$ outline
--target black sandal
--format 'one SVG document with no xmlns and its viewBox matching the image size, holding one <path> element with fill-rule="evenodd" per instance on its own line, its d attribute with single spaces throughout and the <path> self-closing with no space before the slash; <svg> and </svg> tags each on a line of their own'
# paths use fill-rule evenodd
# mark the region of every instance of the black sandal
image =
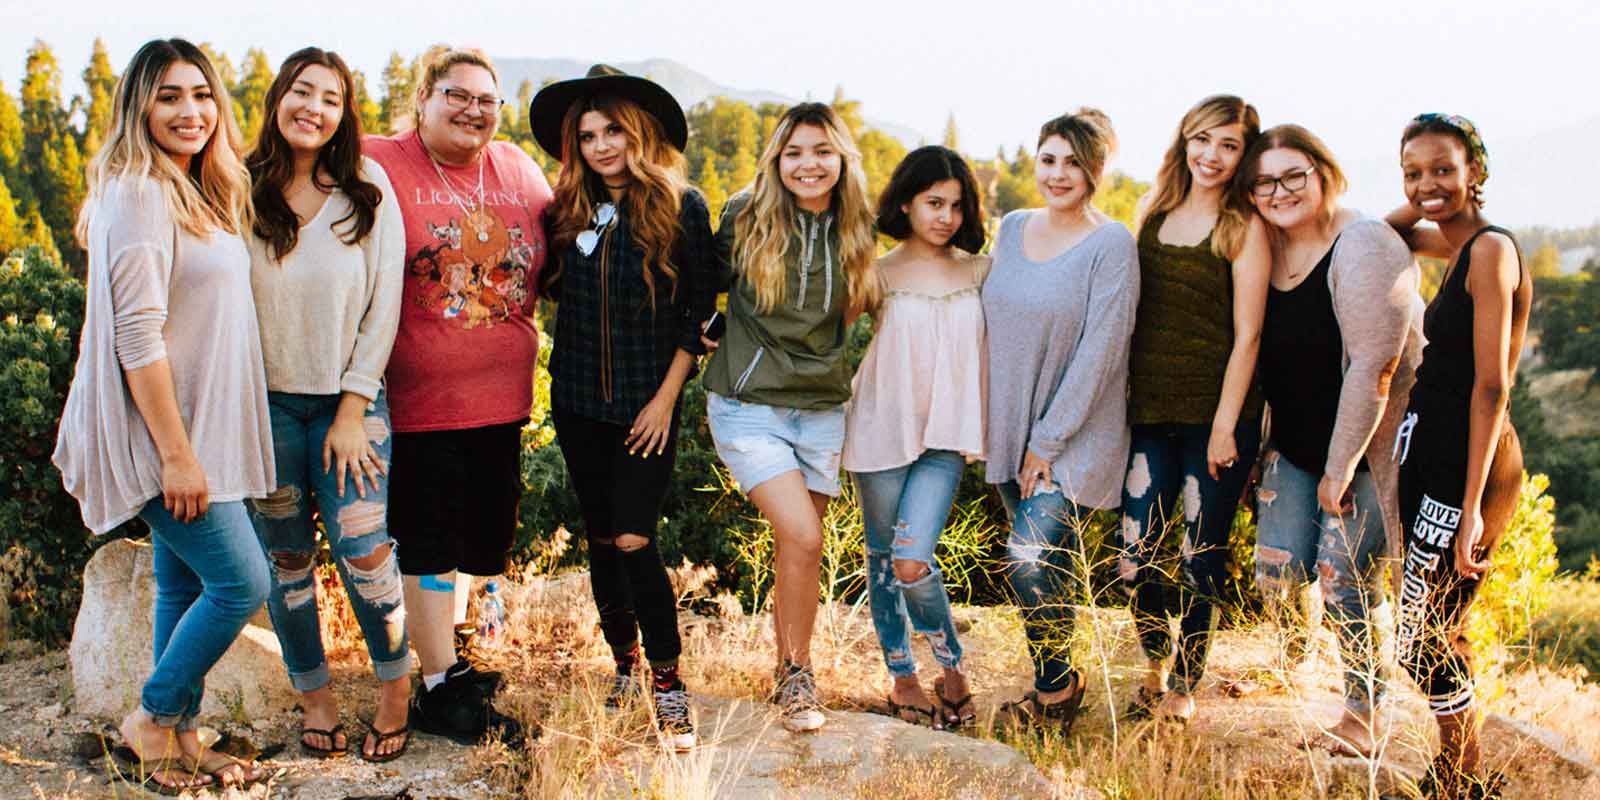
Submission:
<svg viewBox="0 0 1600 800">
<path fill-rule="evenodd" d="M 409 747 L 411 730 L 408 723 L 404 724 L 399 728 L 388 732 L 380 731 L 376 726 L 374 721 L 366 721 L 369 737 L 376 737 L 371 756 L 367 754 L 364 737 L 363 744 L 360 754 L 362 759 L 371 763 L 386 763 L 397 759 L 403 755 Z M 397 750 L 387 753 L 381 752 L 385 742 L 399 737 L 405 737 L 401 745 Z"/>
<path fill-rule="evenodd" d="M 893 717 L 914 725 L 925 725 L 934 729 L 940 729 L 940 721 L 934 706 L 923 707 L 912 705 L 902 705 L 893 700 L 892 696 L 886 696 L 887 716 Z M 905 716 L 906 712 L 910 712 L 916 716 L 911 718 Z"/>
<path fill-rule="evenodd" d="M 974 703 L 974 696 L 970 691 L 964 696 L 956 700 L 949 699 L 944 692 L 944 682 L 942 676 L 934 682 L 935 695 L 939 702 L 943 726 L 947 730 L 955 730 L 969 726 L 976 721 L 976 713 Z"/>
<path fill-rule="evenodd" d="M 1016 727 L 1043 729 L 1047 727 L 1057 727 L 1063 737 L 1070 735 L 1072 727 L 1079 713 L 1086 691 L 1080 674 L 1075 669 L 1072 673 L 1072 695 L 1053 703 L 1044 703 L 1039 700 L 1039 693 L 1035 690 L 1028 691 L 1021 700 L 1002 704 L 997 717 Z"/>
<path fill-rule="evenodd" d="M 343 733 L 343 724 L 336 724 L 332 729 L 319 729 L 302 726 L 300 734 L 300 745 L 302 753 L 309 757 L 322 760 L 340 758 L 348 754 L 348 738 L 344 746 L 335 746 L 339 736 Z M 331 746 L 326 748 L 313 745 L 305 740 L 308 735 L 326 737 Z"/>
</svg>

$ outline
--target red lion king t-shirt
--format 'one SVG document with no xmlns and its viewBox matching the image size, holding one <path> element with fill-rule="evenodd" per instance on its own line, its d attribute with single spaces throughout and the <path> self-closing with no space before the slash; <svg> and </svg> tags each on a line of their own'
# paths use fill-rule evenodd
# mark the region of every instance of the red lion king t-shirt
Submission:
<svg viewBox="0 0 1600 800">
<path fill-rule="evenodd" d="M 553 194 L 537 164 L 514 144 L 497 140 L 484 147 L 481 164 L 456 167 L 434 163 L 414 130 L 391 137 L 367 136 L 362 150 L 384 168 L 396 192 L 406 231 L 404 298 L 397 335 L 385 377 L 394 430 L 404 432 L 468 429 L 512 422 L 529 417 L 538 344 L 534 319 L 537 279 L 547 253 L 539 218 Z"/>
</svg>

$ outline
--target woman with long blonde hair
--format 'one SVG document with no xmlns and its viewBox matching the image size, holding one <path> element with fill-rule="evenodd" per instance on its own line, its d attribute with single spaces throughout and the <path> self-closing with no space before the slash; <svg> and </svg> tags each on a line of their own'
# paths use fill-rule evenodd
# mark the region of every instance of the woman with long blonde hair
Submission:
<svg viewBox="0 0 1600 800">
<path fill-rule="evenodd" d="M 1262 402 L 1253 380 L 1270 267 L 1270 245 L 1263 222 L 1229 187 L 1244 152 L 1261 130 L 1256 109 L 1236 96 L 1205 97 L 1183 116 L 1152 187 L 1137 207 L 1141 291 L 1130 357 L 1129 408 L 1132 442 L 1122 501 L 1123 551 L 1119 567 L 1149 669 L 1128 714 L 1186 719 L 1194 713 L 1193 692 L 1201 678 L 1221 602 L 1234 511 L 1260 446 Z M 1175 524 L 1183 528 L 1181 556 L 1164 555 L 1161 545 Z M 1170 619 L 1178 618 L 1180 635 L 1174 643 Z M 1172 658 L 1169 694 L 1167 659 Z"/>
<path fill-rule="evenodd" d="M 825 723 L 811 665 L 809 646 L 818 607 L 822 525 L 829 500 L 841 493 L 838 475 L 845 430 L 845 403 L 850 397 L 850 371 L 844 353 L 849 325 L 857 315 L 876 306 L 882 293 L 874 267 L 873 219 L 859 153 L 843 120 L 828 105 L 808 102 L 791 107 L 780 119 L 761 156 L 753 184 L 727 202 L 715 240 L 719 254 L 735 274 L 729 293 L 726 338 L 705 369 L 710 428 L 719 454 L 737 482 L 773 526 L 775 557 L 774 616 L 779 664 L 774 695 L 788 730 L 811 731 Z"/>
<path fill-rule="evenodd" d="M 589 553 L 591 583 L 603 633 L 616 661 L 607 703 L 616 708 L 639 692 L 640 639 L 649 662 L 649 693 L 662 739 L 673 749 L 690 749 L 696 742 L 686 690 L 677 672 L 681 648 L 675 595 L 654 538 L 675 463 L 682 389 L 704 351 L 700 325 L 713 313 L 720 283 L 706 202 L 684 179 L 687 121 L 671 94 L 653 82 L 597 64 L 586 77 L 548 85 L 532 101 L 529 114 L 540 145 L 563 162 L 547 225 L 556 260 L 544 277 L 544 293 L 557 303 L 554 351 L 550 358 L 552 416 L 570 480 L 582 512 Z"/>
<path fill-rule="evenodd" d="M 116 86 L 111 125 L 101 150 L 87 169 L 89 192 L 78 223 L 79 238 L 89 255 L 87 307 L 74 378 L 64 409 L 53 459 L 92 532 L 105 533 L 137 516 L 150 525 L 156 595 L 152 627 L 154 668 L 141 692 L 139 706 L 122 721 L 120 732 L 139 760 L 137 781 L 171 795 L 215 783 L 238 786 L 261 779 L 261 769 L 202 746 L 196 726 L 206 675 L 268 595 L 268 567 L 242 501 L 267 494 L 275 484 L 266 386 L 244 234 L 251 220 L 249 187 L 226 90 L 203 52 L 185 40 L 150 41 L 137 52 Z"/>
</svg>

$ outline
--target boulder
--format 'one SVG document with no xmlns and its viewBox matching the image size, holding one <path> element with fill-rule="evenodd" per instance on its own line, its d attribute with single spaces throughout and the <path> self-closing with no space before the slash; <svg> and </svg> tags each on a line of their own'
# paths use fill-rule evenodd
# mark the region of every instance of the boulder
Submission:
<svg viewBox="0 0 1600 800">
<path fill-rule="evenodd" d="M 892 794 L 896 788 L 936 779 L 950 797 L 1031 798 L 1051 796 L 1052 785 L 1019 751 L 1002 744 L 916 725 L 878 714 L 828 710 L 826 726 L 816 732 L 796 734 L 783 729 L 774 706 L 741 699 L 699 697 L 697 705 L 702 746 L 689 755 L 669 755 L 645 747 L 632 752 L 633 764 L 613 779 L 613 790 L 648 786 L 650 795 L 812 799 L 878 796 L 872 787 Z M 1079 797 L 1096 797 L 1090 790 L 1078 788 Z"/>
<path fill-rule="evenodd" d="M 85 567 L 82 602 L 75 623 L 69 653 L 74 691 L 72 704 L 78 713 L 119 718 L 137 705 L 140 690 L 152 668 L 152 630 L 155 589 L 152 568 L 152 548 L 146 543 L 129 540 L 111 540 L 99 548 Z M 249 718 L 291 705 L 298 696 L 289 683 L 276 637 L 262 612 L 254 618 L 207 676 L 201 714 Z"/>
</svg>

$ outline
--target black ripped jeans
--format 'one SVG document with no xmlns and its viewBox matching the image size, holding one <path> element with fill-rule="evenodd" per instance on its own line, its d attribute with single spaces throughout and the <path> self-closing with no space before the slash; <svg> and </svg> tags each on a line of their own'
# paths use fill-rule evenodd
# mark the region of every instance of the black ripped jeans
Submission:
<svg viewBox="0 0 1600 800">
<path fill-rule="evenodd" d="M 626 446 L 628 427 L 553 409 L 552 418 L 569 477 L 583 515 L 590 556 L 591 583 L 605 640 L 616 655 L 630 651 L 642 636 L 645 655 L 654 666 L 674 663 L 681 652 L 675 595 L 655 540 L 655 532 L 674 465 L 679 422 L 676 410 L 663 453 L 630 455 Z M 648 539 L 644 546 L 626 551 L 617 545 L 616 537 L 630 533 Z"/>
</svg>

